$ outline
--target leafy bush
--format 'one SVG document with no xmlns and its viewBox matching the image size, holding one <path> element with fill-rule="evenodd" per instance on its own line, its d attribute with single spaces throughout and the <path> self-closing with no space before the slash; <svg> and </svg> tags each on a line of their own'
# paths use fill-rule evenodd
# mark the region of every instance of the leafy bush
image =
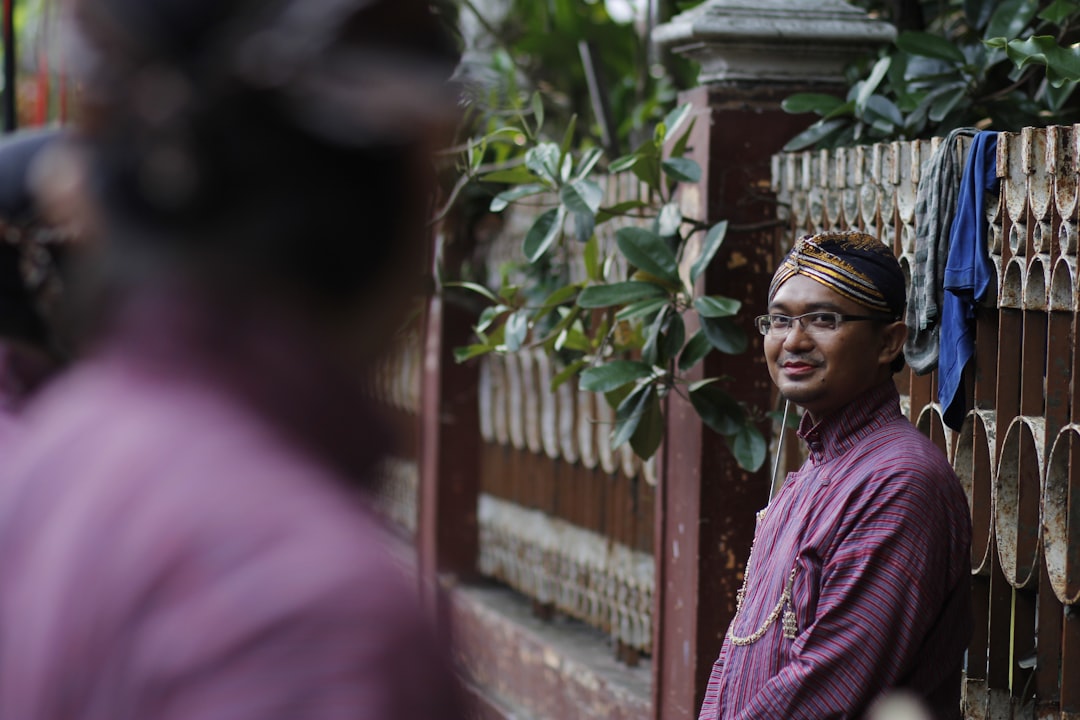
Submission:
<svg viewBox="0 0 1080 720">
<path fill-rule="evenodd" d="M 1072 45 L 1076 37 L 1075 23 L 1080 16 L 1080 4 L 1071 0 L 952 0 L 948 2 L 929 0 L 920 3 L 897 3 L 888 7 L 913 7 L 922 26 L 900 32 L 894 46 L 851 67 L 852 84 L 844 98 L 821 94 L 800 94 L 788 98 L 783 106 L 790 112 L 814 112 L 820 119 L 785 145 L 788 151 L 941 135 L 956 127 L 967 126 L 1017 131 L 1023 127 L 1075 123 L 1080 117 L 1074 93 L 1080 74 L 1080 57 Z M 888 17 L 888 9 L 873 1 L 861 4 Z"/>
<path fill-rule="evenodd" d="M 486 145 L 510 137 L 528 137 L 522 165 L 478 175 L 480 181 L 509 186 L 492 199 L 490 209 L 495 213 L 527 198 L 547 203 L 523 238 L 521 272 L 504 271 L 502 287 L 493 290 L 473 282 L 447 283 L 479 294 L 488 301 L 475 327 L 477 342 L 456 351 L 459 362 L 488 353 L 515 352 L 528 347 L 541 347 L 564 363 L 551 388 L 577 377 L 582 389 L 602 394 L 616 412 L 611 438 L 613 448 L 629 442 L 636 454 L 646 460 L 655 453 L 664 434 L 663 400 L 671 392 L 684 393 L 707 425 L 725 437 L 739 465 L 754 470 L 764 462 L 765 441 L 744 409 L 722 388 L 718 377 L 689 383 L 684 378 L 712 350 L 740 354 L 748 345 L 744 332 L 732 321 L 741 304 L 727 297 L 698 295 L 694 286 L 725 239 L 726 221 L 709 227 L 700 220 L 684 217 L 674 196 L 680 183 L 697 183 L 702 172 L 696 162 L 684 156 L 694 121 L 676 137 L 691 112 L 687 104 L 673 110 L 635 150 L 602 167 L 603 151 L 594 146 L 577 153 L 572 148 L 573 122 L 560 145 L 543 138 L 543 102 L 535 96 L 530 116 L 521 115 L 517 126 L 500 128 L 468 146 L 474 169 L 487 154 Z M 647 198 L 604 207 L 603 182 L 616 182 L 627 173 L 648 188 Z M 620 216 L 634 221 L 614 231 L 621 263 L 605 253 L 596 235 L 596 227 Z M 574 281 L 567 269 L 576 253 L 584 255 L 585 278 Z M 702 329 L 688 336 L 683 315 L 692 309 L 700 316 Z M 689 256 L 688 240 L 696 233 L 705 233 L 698 256 Z"/>
<path fill-rule="evenodd" d="M 691 383 L 685 377 L 710 352 L 742 353 L 749 341 L 733 319 L 740 303 L 722 296 L 702 297 L 694 287 L 725 238 L 726 222 L 709 227 L 703 220 L 683 217 L 675 197 L 680 184 L 697 183 L 702 170 L 685 155 L 692 125 L 689 106 L 674 108 L 676 82 L 688 87 L 695 73 L 687 61 L 667 58 L 664 69 L 652 56 L 643 28 L 613 21 L 603 2 L 511 0 L 498 18 L 485 16 L 477 0 L 462 0 L 461 13 L 481 25 L 462 72 L 469 100 L 455 183 L 446 210 L 480 205 L 471 212 L 500 212 L 519 204 L 542 205 L 523 240 L 520 263 L 501 269 L 499 287 L 486 287 L 477 277 L 443 283 L 448 290 L 463 289 L 484 300 L 475 327 L 475 342 L 455 352 L 460 362 L 488 353 L 509 353 L 540 347 L 561 364 L 553 386 L 574 380 L 581 389 L 601 394 L 616 412 L 611 434 L 613 448 L 627 443 L 645 460 L 655 454 L 664 432 L 664 400 L 672 392 L 684 394 L 708 426 L 725 437 L 740 465 L 753 471 L 764 462 L 765 442 L 747 411 L 724 390 L 718 377 Z M 604 207 L 604 185 L 630 178 L 647 188 L 641 199 Z M 633 220 L 614 232 L 616 247 L 606 251 L 595 230 L 616 217 Z M 702 330 L 689 334 L 683 316 L 692 309 L 700 316 Z M 574 259 L 584 260 L 585 278 L 572 278 L 568 268 Z M 688 258 L 690 238 L 702 234 L 699 256 Z"/>
</svg>

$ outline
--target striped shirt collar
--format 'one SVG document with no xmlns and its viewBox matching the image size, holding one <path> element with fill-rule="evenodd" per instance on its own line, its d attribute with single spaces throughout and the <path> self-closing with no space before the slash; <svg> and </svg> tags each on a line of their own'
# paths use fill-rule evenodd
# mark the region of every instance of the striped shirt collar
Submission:
<svg viewBox="0 0 1080 720">
<path fill-rule="evenodd" d="M 839 457 L 854 447 L 865 437 L 879 428 L 900 417 L 899 395 L 894 382 L 890 379 L 877 386 L 834 413 L 813 424 L 809 414 L 804 414 L 797 433 L 807 446 L 811 464 L 818 465 Z"/>
</svg>

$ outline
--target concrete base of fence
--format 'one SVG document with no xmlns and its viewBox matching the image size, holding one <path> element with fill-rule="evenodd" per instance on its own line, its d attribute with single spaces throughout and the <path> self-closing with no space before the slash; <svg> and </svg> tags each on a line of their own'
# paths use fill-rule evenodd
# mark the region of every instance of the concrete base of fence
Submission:
<svg viewBox="0 0 1080 720">
<path fill-rule="evenodd" d="M 651 663 L 646 659 L 633 669 L 616 661 L 614 649 L 605 634 L 562 616 L 541 620 L 532 611 L 530 600 L 500 585 L 461 585 L 448 589 L 450 619 L 460 669 L 473 701 L 473 716 L 478 720 L 644 720 L 651 718 Z"/>
</svg>

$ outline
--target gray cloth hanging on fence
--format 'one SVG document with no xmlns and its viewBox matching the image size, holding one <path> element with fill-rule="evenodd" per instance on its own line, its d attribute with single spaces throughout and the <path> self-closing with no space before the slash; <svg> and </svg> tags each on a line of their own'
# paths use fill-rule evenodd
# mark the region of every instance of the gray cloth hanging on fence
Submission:
<svg viewBox="0 0 1080 720">
<path fill-rule="evenodd" d="M 904 356 L 909 366 L 919 375 L 929 373 L 937 367 L 939 349 L 939 324 L 943 299 L 944 273 L 949 250 L 949 237 L 962 175 L 963 165 L 958 156 L 957 147 L 961 138 L 972 138 L 979 131 L 975 128 L 965 127 L 952 130 L 931 156 L 921 176 L 917 190 L 915 216 L 914 262 L 912 266 L 905 320 L 909 328 L 909 336 L 904 348 Z"/>
</svg>

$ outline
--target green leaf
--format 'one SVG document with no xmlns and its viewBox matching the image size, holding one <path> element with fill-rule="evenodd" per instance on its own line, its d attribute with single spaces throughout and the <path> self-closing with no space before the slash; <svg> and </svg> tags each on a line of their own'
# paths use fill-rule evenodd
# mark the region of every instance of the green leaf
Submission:
<svg viewBox="0 0 1080 720">
<path fill-rule="evenodd" d="M 617 305 L 622 305 L 649 298 L 667 297 L 667 291 L 662 287 L 653 283 L 637 281 L 626 281 L 615 283 L 590 286 L 581 291 L 577 301 L 579 306 L 585 308 L 599 308 Z"/>
<path fill-rule="evenodd" d="M 533 315 L 533 320 L 539 320 L 559 306 L 569 302 L 574 298 L 580 288 L 577 283 L 566 285 L 558 288 L 548 295 L 541 306 Z"/>
<path fill-rule="evenodd" d="M 947 39 L 939 35 L 922 31 L 907 31 L 899 34 L 896 40 L 897 47 L 910 54 L 942 60 L 960 65 L 964 64 L 966 60 L 961 50 Z"/>
<path fill-rule="evenodd" d="M 609 170 L 612 174 L 626 171 L 632 169 L 640 159 L 639 155 L 634 153 L 626 155 L 620 157 L 610 163 Z"/>
<path fill-rule="evenodd" d="M 560 152 L 564 159 L 570 154 L 573 143 L 576 130 L 577 115 L 576 113 L 571 116 L 564 133 L 562 142 L 560 146 Z"/>
<path fill-rule="evenodd" d="M 671 178 L 677 181 L 693 183 L 700 181 L 702 173 L 700 165 L 692 159 L 680 157 L 665 159 L 661 165 L 666 175 Z"/>
<path fill-rule="evenodd" d="M 1047 78 L 1055 87 L 1059 87 L 1065 83 L 1080 80 L 1080 47 L 1061 48 L 1052 36 L 1034 36 L 1025 40 L 1015 40 L 1008 43 L 1007 50 L 1008 55 L 1018 68 L 1022 68 L 1031 63 L 1045 65 L 1047 69 Z"/>
<path fill-rule="evenodd" d="M 878 60 L 875 64 L 870 74 L 866 80 L 862 82 L 858 93 L 855 99 L 856 111 L 860 112 L 866 107 L 867 103 L 878 87 L 886 75 L 891 63 L 891 58 L 887 56 Z"/>
<path fill-rule="evenodd" d="M 865 112 L 866 119 L 881 118 L 893 126 L 903 126 L 903 115 L 892 101 L 885 97 L 880 95 L 873 95 L 868 100 Z"/>
<path fill-rule="evenodd" d="M 667 203 L 660 210 L 655 222 L 656 230 L 656 234 L 663 238 L 670 238 L 676 236 L 683 221 L 681 210 L 677 203 Z"/>
<path fill-rule="evenodd" d="M 690 370 L 713 349 L 703 331 L 699 329 L 691 338 L 689 342 L 685 345 L 679 358 L 678 367 L 681 372 L 686 372 Z"/>
<path fill-rule="evenodd" d="M 619 249 L 632 265 L 664 281 L 674 284 L 679 284 L 677 261 L 673 253 L 663 239 L 656 234 L 640 227 L 628 226 L 616 230 L 616 241 Z"/>
<path fill-rule="evenodd" d="M 560 351 L 564 349 L 587 353 L 593 349 L 592 344 L 587 336 L 582 331 L 580 322 L 574 322 L 560 331 L 554 343 L 554 350 Z"/>
<path fill-rule="evenodd" d="M 767 451 L 767 445 L 765 439 L 753 424 L 746 422 L 733 435 L 726 438 L 730 450 L 741 468 L 750 472 L 757 471 L 765 462 Z"/>
<path fill-rule="evenodd" d="M 1080 4 L 1071 0 L 1055 0 L 1050 6 L 1038 13 L 1038 17 L 1056 25 L 1060 26 L 1073 15 L 1080 12 Z"/>
<path fill-rule="evenodd" d="M 478 333 L 484 333 L 498 317 L 511 309 L 508 306 L 500 304 L 493 306 L 489 306 L 483 310 L 474 329 Z"/>
<path fill-rule="evenodd" d="M 709 318 L 717 318 L 734 316 L 739 310 L 741 306 L 741 302 L 730 298 L 719 296 L 705 296 L 694 299 L 694 307 L 701 316 Z"/>
<path fill-rule="evenodd" d="M 745 351 L 748 346 L 748 339 L 744 331 L 730 318 L 723 317 L 719 318 L 702 317 L 701 321 L 703 330 L 711 345 L 722 352 L 729 354 L 739 354 Z"/>
<path fill-rule="evenodd" d="M 664 297 L 643 300 L 629 304 L 618 312 L 615 316 L 617 320 L 623 321 L 627 321 L 641 317 L 648 317 L 670 302 L 669 298 Z"/>
<path fill-rule="evenodd" d="M 655 395 L 655 388 L 650 384 L 646 383 L 638 386 L 625 397 L 616 409 L 615 422 L 611 435 L 611 445 L 613 449 L 619 447 L 630 439 L 636 431 L 644 417 L 646 407 L 651 395 Z"/>
<path fill-rule="evenodd" d="M 653 371 L 651 366 L 643 362 L 627 360 L 616 360 L 583 370 L 580 376 L 579 387 L 583 390 L 602 393 L 612 391 L 623 386 L 652 375 Z"/>
<path fill-rule="evenodd" d="M 544 123 L 544 108 L 541 93 L 538 91 L 533 93 L 531 100 L 531 105 L 536 126 L 534 135 L 538 136 Z"/>
<path fill-rule="evenodd" d="M 526 167 L 536 175 L 555 184 L 559 175 L 560 148 L 553 143 L 542 143 L 527 150 L 525 157 Z"/>
<path fill-rule="evenodd" d="M 664 432 L 664 419 L 659 396 L 654 387 L 638 405 L 637 409 L 640 413 L 640 418 L 636 429 L 630 438 L 629 442 L 636 455 L 643 460 L 647 460 L 653 456 L 661 443 Z"/>
<path fill-rule="evenodd" d="M 562 157 L 559 176 L 561 182 L 564 183 L 569 182 L 573 167 L 573 156 L 569 153 L 564 153 Z"/>
<path fill-rule="evenodd" d="M 587 240 L 584 250 L 584 262 L 587 280 L 598 281 L 602 280 L 600 258 L 599 242 L 595 235 Z"/>
<path fill-rule="evenodd" d="M 726 220 L 723 220 L 713 226 L 708 232 L 703 242 L 700 254 L 691 267 L 690 276 L 691 283 L 695 283 L 709 265 L 725 238 L 728 224 Z"/>
<path fill-rule="evenodd" d="M 854 100 L 849 100 L 838 105 L 832 110 L 825 115 L 819 123 L 831 120 L 835 118 L 854 118 L 856 109 Z"/>
<path fill-rule="evenodd" d="M 1061 110 L 1077 88 L 1077 82 L 1065 82 L 1058 86 L 1049 83 L 1045 89 L 1047 103 L 1052 110 L 1057 111 Z"/>
<path fill-rule="evenodd" d="M 574 237 L 580 242 L 585 243 L 594 235 L 596 223 L 596 216 L 591 213 L 573 213 Z"/>
<path fill-rule="evenodd" d="M 519 166 L 514 168 L 496 171 L 483 175 L 479 179 L 485 182 L 510 184 L 517 185 L 522 184 L 535 183 L 538 177 L 523 166 Z"/>
<path fill-rule="evenodd" d="M 482 296 L 494 303 L 499 304 L 499 298 L 489 289 L 476 283 L 464 281 L 452 281 L 444 284 L 444 288 L 460 288 L 469 290 Z"/>
<path fill-rule="evenodd" d="M 958 87 L 954 86 L 942 89 L 942 92 L 936 96 L 930 107 L 928 116 L 932 122 L 939 122 L 945 118 L 966 96 L 966 86 L 961 85 Z"/>
<path fill-rule="evenodd" d="M 844 102 L 841 98 L 831 95 L 816 93 L 800 93 L 787 97 L 782 103 L 782 109 L 786 112 L 792 114 L 801 114 L 811 112 L 821 115 L 826 115 Z"/>
<path fill-rule="evenodd" d="M 1004 37 L 1009 40 L 1017 38 L 1027 28 L 1038 11 L 1038 0 L 1008 0 L 998 5 L 992 16 L 983 35 L 985 39 Z"/>
<path fill-rule="evenodd" d="M 530 262 L 536 262 L 551 246 L 559 234 L 566 211 L 561 206 L 546 211 L 537 217 L 527 233 L 523 246 L 523 253 Z"/>
<path fill-rule="evenodd" d="M 504 342 L 508 351 L 513 352 L 519 350 L 527 337 L 529 325 L 528 320 L 528 313 L 524 310 L 518 310 L 510 315 L 506 321 Z"/>
<path fill-rule="evenodd" d="M 485 344 L 472 344 L 465 347 L 456 347 L 453 351 L 455 362 L 460 364 L 472 358 L 491 352 L 494 348 Z"/>
<path fill-rule="evenodd" d="M 682 349 L 685 341 L 685 324 L 681 315 L 677 313 L 673 313 L 667 323 L 667 326 L 661 338 L 659 349 L 659 354 L 664 360 L 665 366 L 667 361 L 676 357 Z"/>
<path fill-rule="evenodd" d="M 662 124 L 665 128 L 665 137 L 669 137 L 676 132 L 688 116 L 692 108 L 691 103 L 685 103 L 671 110 L 664 119 Z"/>
<path fill-rule="evenodd" d="M 664 307 L 657 315 L 649 325 L 645 332 L 645 340 L 642 350 L 642 360 L 646 363 L 652 365 L 666 365 L 668 358 L 662 355 L 662 333 L 670 308 Z"/>
<path fill-rule="evenodd" d="M 673 145 L 670 152 L 670 157 L 675 158 L 683 157 L 687 149 L 693 129 L 696 124 L 696 118 L 692 118 L 690 124 Z"/>
<path fill-rule="evenodd" d="M 794 152 L 811 147 L 843 129 L 848 124 L 843 118 L 825 121 L 817 121 L 806 130 L 798 134 L 784 145 L 783 150 L 787 152 Z"/>
<path fill-rule="evenodd" d="M 963 0 L 963 4 L 964 14 L 970 27 L 978 29 L 985 26 L 991 16 L 995 2 L 995 0 Z"/>
<path fill-rule="evenodd" d="M 634 175 L 648 186 L 651 190 L 659 192 L 661 188 L 660 148 L 654 142 L 646 141 L 641 144 L 634 153 L 638 159 L 631 168 Z"/>
<path fill-rule="evenodd" d="M 730 435 L 736 433 L 745 420 L 745 412 L 742 407 L 732 396 L 717 385 L 715 377 L 694 383 L 689 386 L 689 395 L 692 405 L 705 424 L 716 432 L 722 435 Z"/>
<path fill-rule="evenodd" d="M 604 222 L 613 217 L 625 215 L 635 210 L 647 209 L 651 206 L 646 202 L 639 200 L 631 200 L 622 202 L 606 208 L 602 207 L 597 214 L 597 222 Z"/>
<path fill-rule="evenodd" d="M 489 207 L 491 212 L 500 212 L 513 202 L 524 197 L 535 195 L 549 190 L 546 186 L 539 184 L 528 184 L 518 186 L 500 193 L 493 199 Z"/>
<path fill-rule="evenodd" d="M 599 209 L 603 196 L 603 190 L 596 182 L 589 180 L 574 180 L 560 189 L 560 199 L 567 209 L 575 213 L 594 215 Z"/>
<path fill-rule="evenodd" d="M 568 365 L 556 374 L 551 381 L 549 388 L 551 392 L 555 392 L 561 385 L 574 376 L 589 363 L 584 359 L 578 359 Z"/>
<path fill-rule="evenodd" d="M 594 147 L 590 149 L 582 156 L 577 173 L 576 179 L 583 180 L 596 165 L 603 155 L 603 149 Z"/>
</svg>

